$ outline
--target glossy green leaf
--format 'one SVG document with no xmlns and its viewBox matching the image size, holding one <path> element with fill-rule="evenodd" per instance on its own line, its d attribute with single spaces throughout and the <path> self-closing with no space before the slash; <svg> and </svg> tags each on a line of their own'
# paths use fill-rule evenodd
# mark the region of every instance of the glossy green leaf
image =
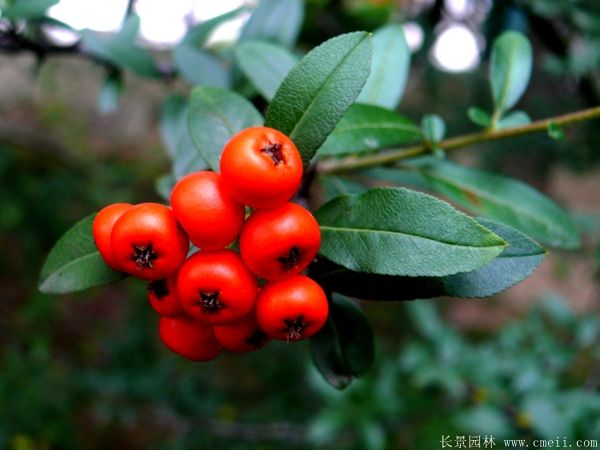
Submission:
<svg viewBox="0 0 600 450">
<path fill-rule="evenodd" d="M 193 85 L 201 85 L 221 87 L 225 88 L 230 86 L 231 82 L 229 73 L 226 69 L 224 63 L 216 56 L 208 51 L 196 48 L 189 45 L 180 45 L 173 51 L 173 60 L 179 72 L 184 79 Z"/>
<path fill-rule="evenodd" d="M 216 28 L 229 21 L 236 18 L 239 14 L 248 8 L 241 7 L 202 22 L 195 26 L 189 29 L 184 38 L 179 45 L 189 45 L 196 48 L 202 47 Z"/>
<path fill-rule="evenodd" d="M 462 206 L 480 215 L 506 223 L 518 229 L 542 243 L 556 248 L 577 248 L 580 244 L 580 238 L 573 220 L 554 202 L 527 184 L 504 176 L 461 166 L 450 162 L 437 162 L 421 167 L 421 172 L 432 188 Z"/>
<path fill-rule="evenodd" d="M 102 259 L 93 240 L 92 227 L 95 214 L 92 214 L 79 222 L 66 232 L 55 245 L 49 254 L 41 271 L 39 285 L 40 292 L 55 294 L 63 294 L 77 292 L 92 287 L 115 282 L 125 277 L 125 275 L 114 271 L 107 266 Z"/>
<path fill-rule="evenodd" d="M 172 95 L 165 100 L 163 104 L 160 117 L 159 130 L 163 144 L 168 154 L 173 158 L 175 155 L 177 145 L 183 133 L 187 134 L 187 102 L 185 98 L 177 95 Z"/>
<path fill-rule="evenodd" d="M 127 20 L 118 34 L 112 34 L 102 33 L 86 29 L 81 32 L 82 42 L 85 49 L 96 56 L 117 66 L 127 68 L 138 75 L 148 77 L 157 77 L 160 75 L 153 59 L 147 51 L 136 44 L 135 39 L 139 30 L 140 20 L 137 15 L 132 15 Z"/>
<path fill-rule="evenodd" d="M 271 101 L 279 87 L 289 72 L 295 65 L 299 59 L 283 46 L 273 43 L 265 41 L 251 40 L 253 41 L 242 42 L 235 50 L 236 59 L 243 73 L 266 100 Z"/>
<path fill-rule="evenodd" d="M 261 115 L 249 101 L 234 92 L 214 87 L 199 86 L 193 89 L 189 103 L 188 122 L 189 133 L 198 152 L 214 171 L 218 171 L 221 153 L 224 146 L 234 134 L 246 128 L 261 125 L 263 120 Z"/>
<path fill-rule="evenodd" d="M 548 125 L 548 129 L 547 130 L 550 137 L 555 140 L 560 140 L 564 139 L 565 135 L 563 129 L 555 123 L 552 123 Z"/>
<path fill-rule="evenodd" d="M 118 107 L 120 97 L 123 90 L 123 80 L 122 75 L 119 71 L 115 73 L 112 73 L 107 76 L 102 86 L 98 96 L 98 108 L 101 114 L 107 114 L 115 111 Z"/>
<path fill-rule="evenodd" d="M 353 271 L 391 275 L 424 276 L 440 276 L 473 270 L 484 265 L 503 251 L 506 242 L 471 218 L 453 208 L 448 204 L 428 195 L 402 188 L 374 188 L 363 194 L 341 196 L 327 203 L 316 212 L 316 217 L 321 227 L 322 239 L 320 255 Z"/>
<path fill-rule="evenodd" d="M 496 113 L 501 114 L 514 106 L 526 90 L 531 74 L 533 57 L 531 44 L 523 34 L 513 31 L 507 31 L 494 41 L 491 53 L 490 70 L 490 80 Z"/>
<path fill-rule="evenodd" d="M 470 107 L 467 112 L 469 119 L 475 124 L 484 128 L 490 127 L 492 120 L 491 116 L 487 112 L 480 108 L 476 107 Z"/>
<path fill-rule="evenodd" d="M 371 46 L 369 34 L 362 31 L 339 36 L 329 40 L 309 52 L 290 72 L 281 85 L 267 111 L 266 125 L 279 130 L 290 137 L 296 144 L 302 156 L 303 161 L 306 166 L 359 94 L 369 74 L 371 54 Z"/>
<path fill-rule="evenodd" d="M 3 16 L 12 19 L 27 19 L 25 20 L 37 19 L 45 16 L 47 10 L 52 6 L 57 4 L 60 0 L 19 0 L 14 2 L 3 12 Z"/>
<path fill-rule="evenodd" d="M 374 335 L 371 327 L 361 309 L 354 303 L 340 296 L 334 296 L 330 306 L 330 311 L 327 324 L 316 336 L 311 339 L 311 347 L 314 361 L 317 368 L 327 381 L 336 388 L 344 388 L 355 378 L 365 375 L 373 365 L 375 357 Z"/>
<path fill-rule="evenodd" d="M 372 39 L 373 49 L 371 71 L 363 89 L 356 102 L 374 105 L 393 110 L 397 108 L 402 98 L 408 76 L 410 64 L 410 50 L 407 44 L 403 27 L 399 24 L 388 24 L 375 31 Z"/>
<path fill-rule="evenodd" d="M 446 131 L 446 126 L 444 120 L 440 116 L 433 114 L 429 114 L 424 117 L 421 124 L 422 132 L 425 138 L 428 142 L 432 144 L 436 144 L 440 142 L 444 138 Z"/>
<path fill-rule="evenodd" d="M 279 43 L 287 47 L 293 46 L 296 41 L 304 16 L 304 0 L 260 0 L 258 5 L 252 14 L 242 30 L 240 36 L 240 41 L 256 39 L 261 39 Z"/>
<path fill-rule="evenodd" d="M 500 255 L 481 268 L 472 271 L 441 277 L 408 277 L 373 275 L 346 270 L 327 261 L 322 261 L 311 267 L 311 275 L 328 290 L 367 300 L 408 300 L 446 296 L 470 298 L 482 298 L 497 294 L 526 279 L 539 265 L 546 254 L 544 249 L 522 233 L 506 225 L 479 218 L 479 222 L 505 240 L 509 244 Z"/>
<path fill-rule="evenodd" d="M 512 111 L 504 116 L 498 121 L 496 125 L 496 129 L 501 129 L 517 127 L 527 125 L 531 123 L 531 120 L 528 114 L 522 111 Z"/>
<path fill-rule="evenodd" d="M 320 149 L 318 154 L 322 156 L 329 155 L 343 155 L 378 150 L 417 141 L 422 138 L 419 127 L 405 117 L 397 113 L 375 106 L 359 104 L 354 104 L 348 110 Z"/>
</svg>

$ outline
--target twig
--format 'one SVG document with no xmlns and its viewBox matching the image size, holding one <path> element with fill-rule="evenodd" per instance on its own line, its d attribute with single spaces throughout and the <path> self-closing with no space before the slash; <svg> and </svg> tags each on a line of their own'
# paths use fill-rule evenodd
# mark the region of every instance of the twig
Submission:
<svg viewBox="0 0 600 450">
<path fill-rule="evenodd" d="M 489 130 L 468 134 L 446 139 L 436 144 L 436 147 L 448 151 L 466 147 L 474 144 L 547 131 L 550 125 L 564 126 L 600 117 L 600 106 L 536 121 L 527 125 L 505 129 L 495 130 Z M 345 172 L 364 169 L 380 165 L 386 165 L 401 160 L 422 155 L 432 151 L 427 142 L 411 146 L 371 155 L 361 157 L 351 156 L 339 159 L 322 160 L 317 167 L 318 174 L 327 174 Z"/>
</svg>

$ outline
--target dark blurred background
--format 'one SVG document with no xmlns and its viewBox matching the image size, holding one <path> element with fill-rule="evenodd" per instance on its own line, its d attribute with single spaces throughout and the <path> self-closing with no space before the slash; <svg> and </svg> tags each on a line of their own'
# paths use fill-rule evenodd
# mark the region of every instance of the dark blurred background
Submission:
<svg viewBox="0 0 600 450">
<path fill-rule="evenodd" d="M 340 448 L 357 449 L 440 449 L 442 436 L 492 435 L 501 438 L 600 439 L 600 320 L 599 313 L 600 221 L 600 137 L 598 121 L 569 127 L 562 142 L 538 135 L 480 145 L 457 152 L 457 158 L 524 180 L 551 196 L 574 216 L 584 237 L 581 250 L 551 253 L 529 279 L 499 296 L 483 300 L 440 299 L 426 302 L 362 303 L 376 333 L 377 361 L 372 373 L 339 393 L 322 381 L 311 364 L 308 343 L 273 343 L 254 355 L 223 355 L 211 363 L 192 364 L 165 350 L 157 337 L 157 318 L 147 303 L 144 284 L 134 280 L 63 297 L 40 294 L 37 289 L 38 274 L 51 245 L 75 222 L 111 202 L 160 201 L 154 181 L 171 169 L 157 126 L 162 102 L 170 93 L 188 94 L 190 86 L 179 80 L 148 80 L 126 73 L 123 93 L 116 109 L 99 108 L 98 96 L 106 73 L 97 63 L 76 54 L 52 55 L 40 61 L 32 51 L 0 52 L 0 423 L 0 448 L 19 450 L 40 449 Z M 357 29 L 372 30 L 389 21 L 404 23 L 413 54 L 410 79 L 400 111 L 417 122 L 426 113 L 437 113 L 448 122 L 448 136 L 475 130 L 465 114 L 469 105 L 490 106 L 487 72 L 489 41 L 506 28 L 523 31 L 533 42 L 535 61 L 530 87 L 520 105 L 535 120 L 600 104 L 600 6 L 597 1 L 543 0 L 308 0 L 299 45 L 304 51 L 334 35 Z M 219 2 L 177 2 L 142 0 L 133 5 L 142 20 L 142 42 L 160 58 L 185 32 L 186 27 L 242 2 Z M 75 2 L 62 1 L 51 12 L 76 27 L 119 28 L 127 6 L 124 2 L 93 2 L 76 12 Z M 223 46 L 237 30 L 231 25 L 214 38 Z"/>
</svg>

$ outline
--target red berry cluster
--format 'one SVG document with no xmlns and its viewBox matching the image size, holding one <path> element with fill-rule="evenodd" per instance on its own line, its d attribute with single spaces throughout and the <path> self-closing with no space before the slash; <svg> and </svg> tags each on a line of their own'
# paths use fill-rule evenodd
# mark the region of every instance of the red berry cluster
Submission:
<svg viewBox="0 0 600 450">
<path fill-rule="evenodd" d="M 204 361 L 215 358 L 223 348 L 236 352 L 247 352 L 259 349 L 272 338 L 293 341 L 313 336 L 327 321 L 328 305 L 325 293 L 316 282 L 300 274 L 316 256 L 320 243 L 319 225 L 310 212 L 289 200 L 298 189 L 302 176 L 302 160 L 294 144 L 287 136 L 271 128 L 255 127 L 238 132 L 226 145 L 221 156 L 220 173 L 205 171 L 193 173 L 179 180 L 172 190 L 169 207 L 153 203 L 133 205 L 122 203 L 112 204 L 101 210 L 94 220 L 93 233 L 97 247 L 106 264 L 112 268 L 149 281 L 148 296 L 151 306 L 160 315 L 159 332 L 162 341 L 169 349 L 190 360 Z M 200 250 L 188 257 L 190 242 Z M 228 248 L 237 240 L 240 253 Z M 246 219 L 246 206 L 253 210 Z"/>
</svg>

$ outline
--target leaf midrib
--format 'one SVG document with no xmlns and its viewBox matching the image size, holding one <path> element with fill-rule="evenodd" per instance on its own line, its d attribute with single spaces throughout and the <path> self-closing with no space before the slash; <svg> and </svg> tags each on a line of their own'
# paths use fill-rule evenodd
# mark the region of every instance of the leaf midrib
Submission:
<svg viewBox="0 0 600 450">
<path fill-rule="evenodd" d="M 430 237 L 414 234 L 410 234 L 406 232 L 360 228 L 337 227 L 326 225 L 320 225 L 321 230 L 336 231 L 346 233 L 376 234 L 385 234 L 398 235 L 409 238 L 415 238 L 456 247 L 479 249 L 489 249 L 499 247 L 504 249 L 507 245 L 496 244 L 481 246 L 483 245 L 468 245 L 455 243 L 443 240 L 438 240 Z"/>
</svg>

